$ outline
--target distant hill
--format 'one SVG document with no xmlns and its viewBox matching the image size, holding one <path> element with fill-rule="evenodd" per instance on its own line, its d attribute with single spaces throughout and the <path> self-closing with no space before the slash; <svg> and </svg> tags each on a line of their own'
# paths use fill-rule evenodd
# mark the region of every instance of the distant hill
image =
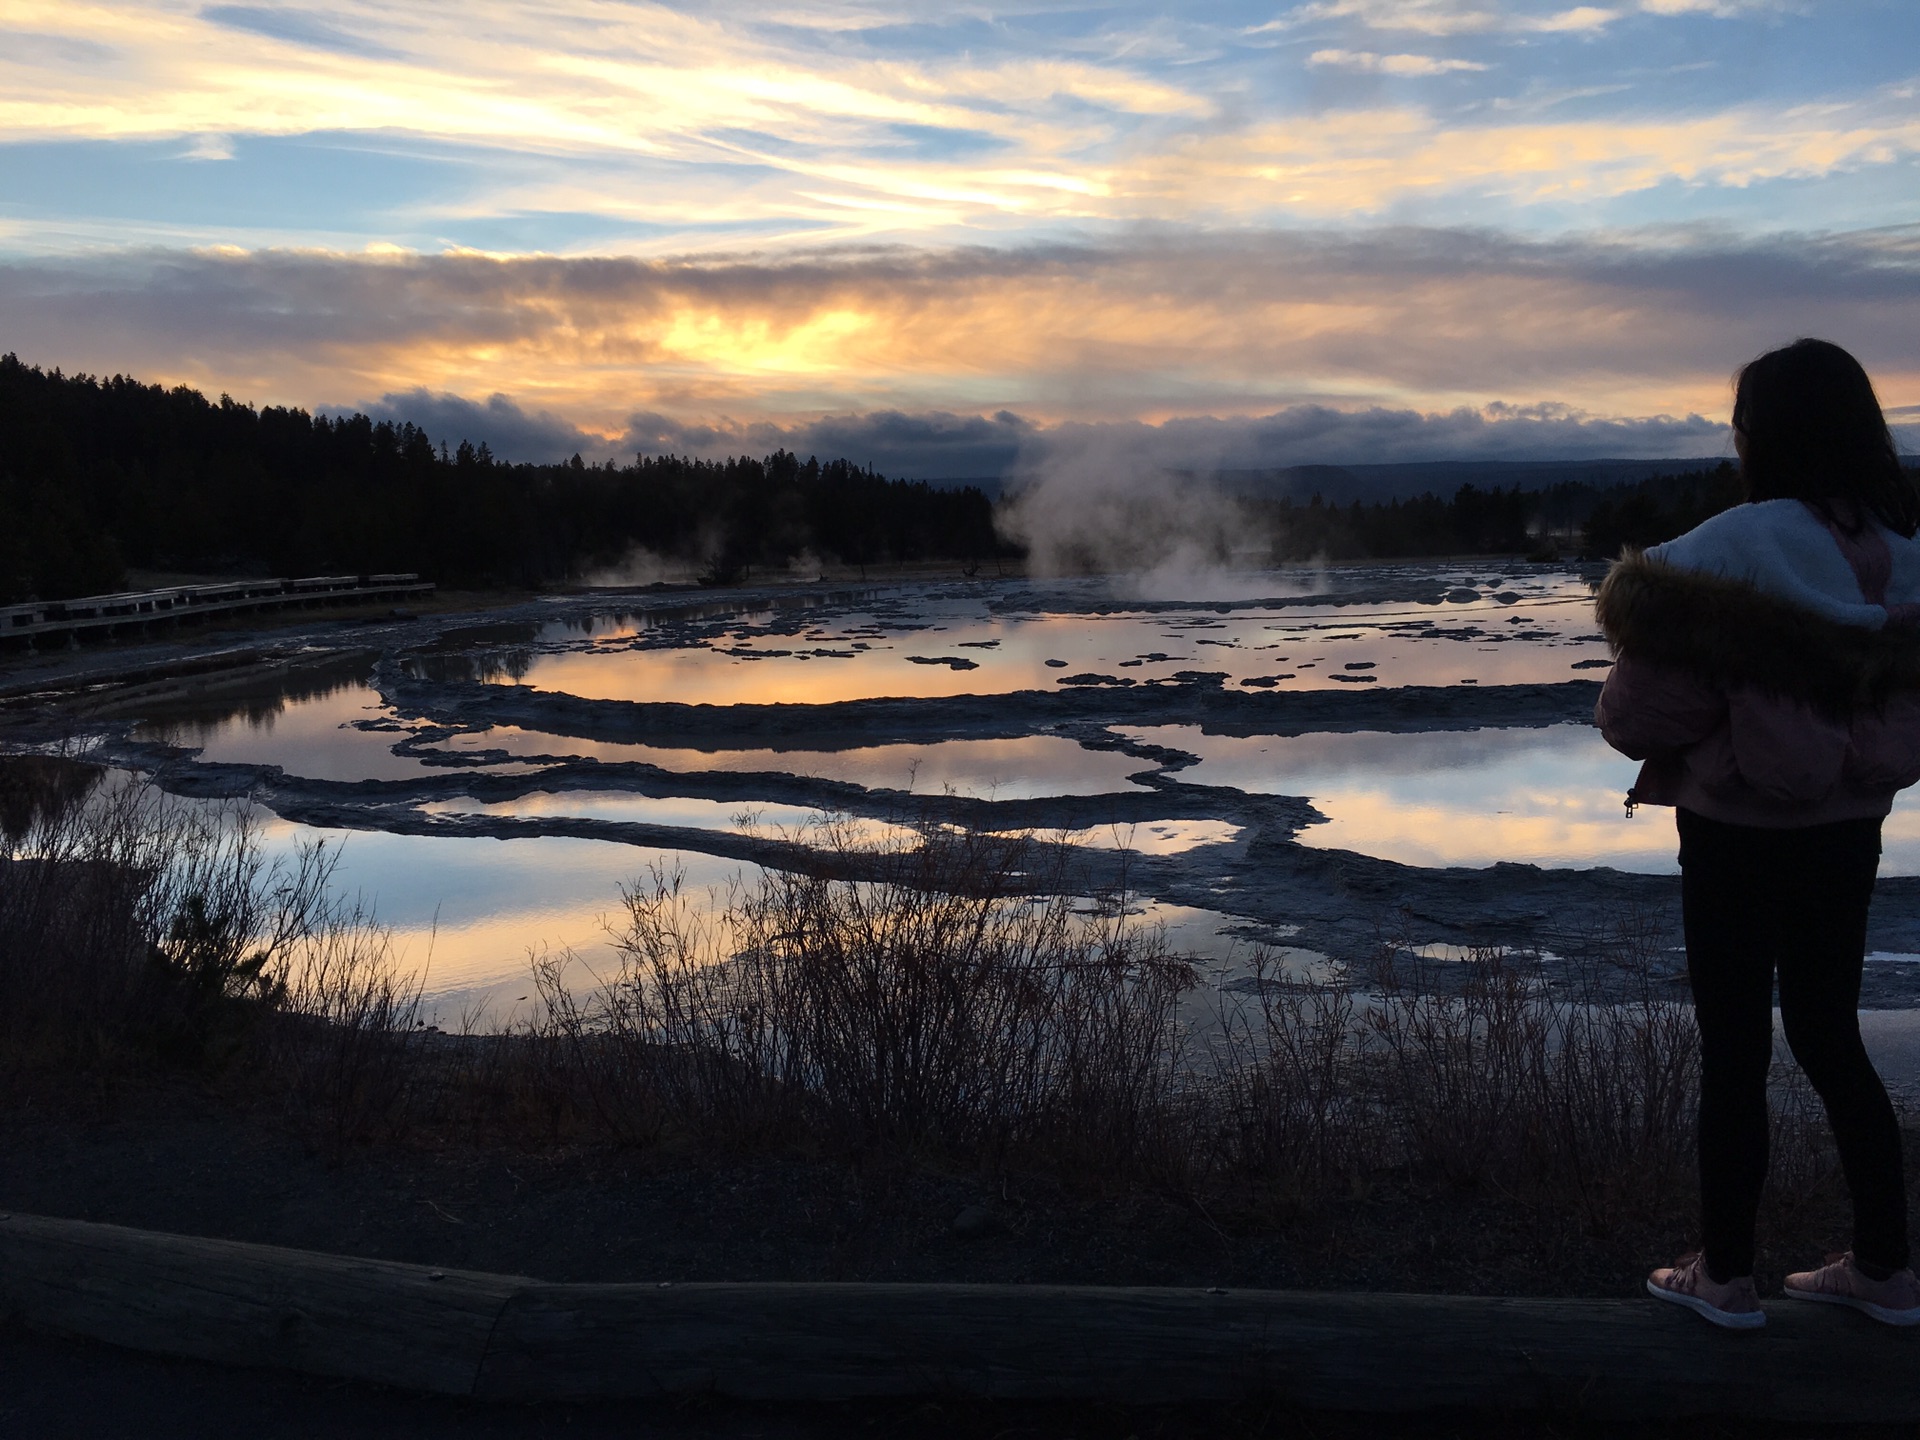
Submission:
<svg viewBox="0 0 1920 1440">
<path fill-rule="evenodd" d="M 1207 478 L 1230 493 L 1263 500 L 1295 499 L 1303 502 L 1318 493 L 1329 504 L 1374 503 L 1411 499 L 1426 494 L 1449 496 L 1466 484 L 1482 490 L 1540 491 L 1570 482 L 1598 488 L 1637 483 L 1653 477 L 1713 468 L 1721 457 L 1702 458 L 1553 460 L 1465 460 L 1233 469 L 1208 473 Z M 976 489 L 996 500 L 1017 486 L 1002 475 L 928 479 L 927 483 L 941 489 Z"/>
<path fill-rule="evenodd" d="M 1307 499 L 1317 492 L 1330 504 L 1373 503 L 1414 498 L 1423 494 L 1450 495 L 1466 484 L 1481 490 L 1540 491 L 1570 482 L 1600 488 L 1633 483 L 1659 476 L 1711 469 L 1721 457 L 1700 458 L 1557 460 L 1510 461 L 1463 460 L 1344 465 L 1307 465 L 1265 470 L 1230 470 L 1217 473 L 1216 481 L 1231 492 L 1267 498 Z"/>
</svg>

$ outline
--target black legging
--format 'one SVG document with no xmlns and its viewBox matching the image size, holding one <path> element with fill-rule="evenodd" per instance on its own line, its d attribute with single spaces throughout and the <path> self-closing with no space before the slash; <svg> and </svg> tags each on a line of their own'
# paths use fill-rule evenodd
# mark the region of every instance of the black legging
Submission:
<svg viewBox="0 0 1920 1440">
<path fill-rule="evenodd" d="M 1857 1014 L 1868 910 L 1880 853 L 1880 820 L 1867 818 L 1789 830 L 1726 824 L 1683 809 L 1678 812 L 1685 940 L 1703 1060 L 1699 1120 L 1703 1245 L 1708 1273 L 1719 1281 L 1753 1273 L 1755 1220 L 1768 1162 L 1769 1125 L 1765 1089 L 1772 1051 L 1772 981 L 1777 967 L 1782 1022 L 1789 1047 L 1826 1107 L 1853 1202 L 1855 1257 L 1870 1267 L 1899 1270 L 1910 1261 L 1900 1132 L 1892 1107 L 1860 1039 Z"/>
</svg>

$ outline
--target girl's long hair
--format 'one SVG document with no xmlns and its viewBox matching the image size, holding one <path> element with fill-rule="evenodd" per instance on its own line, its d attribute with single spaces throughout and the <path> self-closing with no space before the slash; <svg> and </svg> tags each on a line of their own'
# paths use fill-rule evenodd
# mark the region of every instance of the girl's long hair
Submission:
<svg viewBox="0 0 1920 1440">
<path fill-rule="evenodd" d="M 1732 423 L 1744 438 L 1743 479 L 1748 500 L 1798 499 L 1815 505 L 1836 522 L 1854 529 L 1870 516 L 1901 535 L 1911 537 L 1920 529 L 1920 497 L 1903 467 L 1869 377 L 1854 356 L 1833 343 L 1805 337 L 1750 361 L 1738 372 Z"/>
</svg>

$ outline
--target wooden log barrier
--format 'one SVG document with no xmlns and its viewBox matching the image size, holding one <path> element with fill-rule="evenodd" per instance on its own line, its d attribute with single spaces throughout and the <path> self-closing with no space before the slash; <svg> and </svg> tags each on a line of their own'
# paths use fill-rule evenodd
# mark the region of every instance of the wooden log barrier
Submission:
<svg viewBox="0 0 1920 1440">
<path fill-rule="evenodd" d="M 0 1221 L 0 1317 L 33 1328 L 96 1339 L 128 1348 L 239 1365 L 280 1368 L 448 1394 L 470 1394 L 493 1328 L 508 1298 L 533 1283 L 525 1279 L 343 1257 L 260 1245 L 179 1236 L 93 1223 L 15 1214 Z"/>
<path fill-rule="evenodd" d="M 1037 1285 L 708 1284 L 564 1285 L 17 1215 L 0 1219 L 0 1316 L 31 1327 L 96 1338 L 129 1348 L 508 1401 L 706 1394 L 750 1400 L 833 1400 L 937 1394 L 1028 1400 L 1195 1402 L 1265 1397 L 1309 1408 L 1387 1412 L 1449 1407 L 1610 1417 L 1715 1413 L 1807 1421 L 1920 1422 L 1920 1334 L 1886 1328 L 1838 1307 L 1771 1302 L 1766 1330 L 1733 1335 L 1650 1299 L 1586 1300 Z"/>
</svg>

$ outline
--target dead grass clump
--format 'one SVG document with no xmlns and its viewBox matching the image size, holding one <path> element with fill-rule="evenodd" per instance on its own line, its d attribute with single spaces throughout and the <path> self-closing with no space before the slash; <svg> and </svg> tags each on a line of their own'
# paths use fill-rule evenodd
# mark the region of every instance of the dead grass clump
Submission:
<svg viewBox="0 0 1920 1440">
<path fill-rule="evenodd" d="M 1664 982 L 1649 929 L 1625 925 L 1576 965 L 1490 946 L 1442 961 L 1389 942 L 1367 972 L 1323 985 L 1289 983 L 1260 966 L 1257 1003 L 1227 1018 L 1215 1084 L 1222 1173 L 1294 1210 L 1323 1211 L 1388 1179 L 1405 1192 L 1477 1197 L 1594 1239 L 1690 1228 L 1695 1205 L 1698 1044 L 1691 1007 Z M 1830 1139 L 1805 1081 L 1788 1065 L 1775 1077 L 1774 1209 L 1805 1211 L 1830 1192 L 1835 1171 Z"/>
<path fill-rule="evenodd" d="M 522 1032 L 514 1063 L 545 1097 L 531 1108 L 618 1143 L 713 1142 L 747 1149 L 800 1144 L 954 1159 L 1152 1185 L 1204 1205 L 1239 1196 L 1269 1215 L 1326 1216 L 1379 1188 L 1482 1205 L 1588 1239 L 1684 1230 L 1693 1209 L 1697 1043 L 1690 1008 L 1664 978 L 1654 929 L 1627 924 L 1575 964 L 1489 946 L 1443 961 L 1390 942 L 1366 970 L 1304 984 L 1257 955 L 1250 1001 L 1224 1002 L 1202 1045 L 1181 1010 L 1196 976 L 1120 898 L 1076 899 L 1063 850 L 1000 837 L 934 831 L 913 849 L 855 851 L 849 836 L 820 873 L 773 872 L 709 905 L 664 871 L 626 894 L 614 973 L 584 985 L 573 956 L 543 957 L 535 968 L 544 1011 Z M 1775 1198 L 1812 1204 L 1831 1183 L 1830 1148 L 1801 1088 L 1781 1087 Z"/>
<path fill-rule="evenodd" d="M 1630 950 L 1592 961 L 1567 985 L 1551 985 L 1537 956 L 1483 949 L 1458 962 L 1409 961 L 1382 965 L 1381 1003 L 1369 1010 L 1370 1040 L 1386 1056 L 1389 1093 L 1402 1151 L 1413 1173 L 1457 1189 L 1496 1184 L 1523 1200 L 1579 1217 L 1591 1233 L 1608 1233 L 1629 1215 L 1672 1206 L 1691 1182 L 1697 1049 L 1690 1007 L 1654 993 L 1643 957 Z M 1457 993 L 1445 994 L 1423 970 L 1437 962 L 1461 966 Z"/>
<path fill-rule="evenodd" d="M 323 878 L 266 875 L 245 810 L 191 804 L 168 797 L 139 778 L 64 761 L 49 782 L 45 756 L 0 758 L 0 789 L 10 794 L 0 860 L 0 989 L 11 1001 L 0 1013 L 0 1037 L 11 1057 L 92 1063 L 126 1051 L 195 1059 L 232 1050 L 252 1002 L 271 997 L 270 967 Z"/>
<path fill-rule="evenodd" d="M 695 906 L 676 875 L 660 873 L 625 895 L 627 916 L 616 937 L 619 971 L 581 996 L 571 991 L 565 958 L 535 966 L 546 1015 L 532 1030 L 565 1052 L 583 1100 L 622 1139 L 651 1138 L 670 1126 L 745 1144 L 803 1135 L 843 1146 L 939 1152 L 991 1160 L 1055 1145 L 1089 1151 L 1109 1166 L 1137 1163 L 1173 1105 L 1181 1063 L 1177 1001 L 1193 983 L 1192 967 L 1167 955 L 1159 932 L 1127 922 L 1122 901 L 1078 901 L 1060 873 L 1065 851 L 998 836 L 929 830 L 919 846 L 860 851 L 859 879 L 773 870 L 711 911 Z"/>
<path fill-rule="evenodd" d="M 255 813 L 247 803 L 196 802 L 168 795 L 147 779 L 56 757 L 0 756 L 0 989 L 0 1058 L 11 1067 L 98 1068 L 155 1063 L 210 1072 L 241 1071 L 279 1092 L 302 1118 L 339 1137 L 362 1136 L 405 1111 L 417 1068 L 407 1063 L 419 1028 L 417 987 L 398 972 L 385 934 L 359 906 L 334 895 L 336 850 L 317 844 L 270 862 L 261 847 Z"/>
<path fill-rule="evenodd" d="M 314 902 L 296 911 L 298 925 L 275 945 L 265 977 L 272 1004 L 254 1037 L 254 1063 L 302 1125 L 336 1148 L 407 1129 L 426 1108 L 437 1079 L 424 1051 L 428 1041 L 421 1013 L 422 991 L 419 977 L 399 968 L 388 933 L 359 902 L 335 895 L 328 884 L 336 855 L 317 848 L 304 852 L 296 874 L 301 883 L 317 876 L 319 888 Z"/>
</svg>

